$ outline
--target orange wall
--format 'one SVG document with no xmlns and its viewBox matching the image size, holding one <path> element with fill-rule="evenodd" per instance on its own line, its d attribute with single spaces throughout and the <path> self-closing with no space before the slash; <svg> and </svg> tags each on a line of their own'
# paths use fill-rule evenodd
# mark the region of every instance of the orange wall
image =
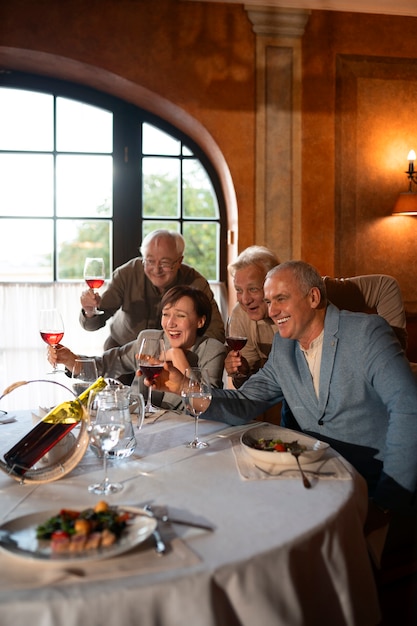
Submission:
<svg viewBox="0 0 417 626">
<path fill-rule="evenodd" d="M 239 247 L 245 247 L 252 243 L 254 216 L 254 190 L 255 78 L 254 51 L 255 37 L 243 6 L 184 2 L 178 0 L 55 0 L 2 0 L 0 4 L 0 53 L 3 46 L 57 55 L 111 72 L 166 98 L 195 118 L 205 127 L 219 147 L 228 164 L 236 192 L 241 222 L 245 227 L 240 234 Z M 85 75 L 77 77 L 77 70 L 63 64 L 59 58 L 55 67 L 46 69 L 40 63 L 36 63 L 37 72 L 67 78 L 70 73 L 73 80 L 85 81 Z M 25 70 L 26 61 L 16 57 L 7 50 L 8 66 Z"/>
<path fill-rule="evenodd" d="M 309 20 L 303 40 L 303 257 L 319 267 L 323 273 L 346 275 L 365 273 L 385 273 L 397 276 L 410 311 L 417 307 L 417 247 L 415 243 L 417 232 L 417 218 L 390 216 L 398 193 L 407 190 L 408 182 L 404 172 L 408 167 L 407 152 L 417 146 L 417 128 L 415 121 L 417 98 L 417 53 L 416 42 L 417 18 L 409 18 L 330 12 L 314 12 Z"/>
</svg>

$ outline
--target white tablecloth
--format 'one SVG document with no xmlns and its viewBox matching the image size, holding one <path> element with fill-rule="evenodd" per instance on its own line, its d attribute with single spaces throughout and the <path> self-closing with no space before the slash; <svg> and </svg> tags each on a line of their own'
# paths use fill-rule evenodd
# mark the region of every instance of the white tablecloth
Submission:
<svg viewBox="0 0 417 626">
<path fill-rule="evenodd" d="M 192 450 L 183 445 L 193 437 L 193 423 L 190 417 L 167 413 L 153 424 L 147 423 L 137 435 L 138 445 L 134 456 L 125 461 L 110 464 L 110 476 L 124 482 L 123 492 L 105 499 L 113 504 L 166 506 L 169 514 L 213 524 L 214 532 L 193 529 L 182 526 L 161 525 L 165 537 L 170 541 L 171 551 L 167 556 L 157 556 L 150 539 L 132 552 L 113 559 L 73 565 L 50 565 L 0 552 L 0 626 L 26 626 L 31 623 L 47 626 L 101 626 L 105 624 L 152 626 L 254 626 L 311 626 L 328 624 L 370 626 L 379 622 L 379 610 L 374 582 L 362 529 L 367 507 L 367 496 L 365 482 L 347 463 L 342 463 L 343 470 L 337 478 L 313 479 L 313 489 L 305 489 L 297 473 L 271 479 L 266 476 L 243 477 L 233 448 L 239 428 L 226 428 L 224 424 L 200 420 L 200 433 L 211 445 L 203 450 Z M 22 485 L 4 473 L 0 475 L 1 523 L 32 512 L 65 507 L 85 508 L 102 499 L 87 492 L 88 485 L 102 476 L 101 462 L 89 450 L 79 466 L 63 479 L 43 485 Z M 6 450 L 13 439 L 27 430 L 29 416 L 16 412 L 17 422 L 0 426 L 1 453 Z"/>
</svg>

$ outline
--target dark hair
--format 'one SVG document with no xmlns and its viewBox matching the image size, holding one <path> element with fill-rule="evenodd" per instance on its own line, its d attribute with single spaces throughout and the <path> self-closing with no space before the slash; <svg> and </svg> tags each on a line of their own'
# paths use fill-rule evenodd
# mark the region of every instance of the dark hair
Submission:
<svg viewBox="0 0 417 626">
<path fill-rule="evenodd" d="M 178 285 L 169 289 L 162 297 L 160 305 L 160 314 L 167 305 L 174 305 L 183 297 L 189 297 L 193 302 L 195 311 L 198 317 L 205 317 L 205 322 L 202 327 L 197 329 L 197 335 L 202 336 L 210 324 L 212 315 L 212 307 L 209 298 L 203 291 L 187 285 Z"/>
</svg>

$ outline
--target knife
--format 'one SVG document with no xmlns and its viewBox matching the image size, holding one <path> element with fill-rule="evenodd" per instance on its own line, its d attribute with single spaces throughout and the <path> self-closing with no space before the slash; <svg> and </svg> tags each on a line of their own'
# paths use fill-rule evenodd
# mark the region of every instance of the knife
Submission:
<svg viewBox="0 0 417 626">
<path fill-rule="evenodd" d="M 170 523 L 177 524 L 209 531 L 214 531 L 214 528 L 212 526 L 204 524 L 198 522 L 188 521 L 183 519 L 173 518 L 165 514 L 158 515 L 149 504 L 144 506 L 144 510 L 152 517 L 163 523 Z"/>
<path fill-rule="evenodd" d="M 196 522 L 189 521 L 182 519 L 173 518 L 166 515 L 154 515 L 157 520 L 165 523 L 169 523 L 182 525 L 192 527 L 209 531 L 214 531 L 214 528 L 212 526 Z"/>
</svg>

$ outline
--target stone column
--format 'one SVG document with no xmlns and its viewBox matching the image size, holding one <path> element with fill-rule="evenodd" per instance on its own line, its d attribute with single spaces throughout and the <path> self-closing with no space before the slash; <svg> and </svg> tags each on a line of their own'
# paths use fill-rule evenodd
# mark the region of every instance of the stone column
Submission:
<svg viewBox="0 0 417 626">
<path fill-rule="evenodd" d="M 310 10 L 286 9 L 244 5 L 256 36 L 257 111 L 256 130 L 256 221 L 255 244 L 265 245 L 276 252 L 281 261 L 301 257 L 301 39 L 310 14 Z"/>
</svg>

